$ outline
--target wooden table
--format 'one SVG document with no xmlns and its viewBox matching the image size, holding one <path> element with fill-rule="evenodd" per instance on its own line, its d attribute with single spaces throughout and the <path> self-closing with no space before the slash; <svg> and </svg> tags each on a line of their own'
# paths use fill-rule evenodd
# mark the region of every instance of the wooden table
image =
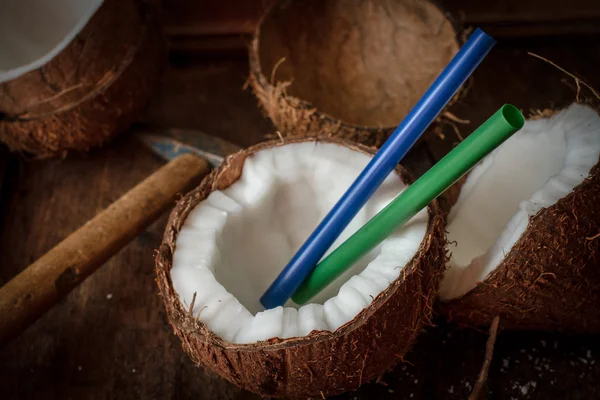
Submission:
<svg viewBox="0 0 600 400">
<path fill-rule="evenodd" d="M 0 399 L 134 399 L 247 399 L 253 396 L 195 366 L 183 352 L 168 323 L 154 280 L 153 250 L 158 247 L 166 220 L 166 214 L 23 334 L 0 351 Z M 0 171 L 4 171 L 0 195 L 0 284 L 5 282 L 157 168 L 164 163 L 130 136 L 125 134 L 104 149 L 59 160 L 29 162 L 20 157 L 0 153 Z M 550 58 L 568 70 L 587 77 L 590 82 L 600 88 L 600 36 L 567 36 L 524 40 L 508 39 L 500 43 L 475 73 L 474 85 L 466 98 L 451 110 L 458 116 L 472 121 L 471 125 L 459 127 L 464 135 L 507 101 L 525 109 L 541 109 L 566 105 L 575 98 L 574 81 L 549 65 L 526 54 L 529 50 Z M 247 76 L 247 61 L 243 58 L 213 61 L 181 59 L 168 70 L 148 112 L 147 121 L 162 126 L 201 129 L 245 146 L 255 143 L 274 130 L 269 121 L 263 118 L 250 91 L 242 89 Z M 600 398 L 600 336 L 572 337 L 554 333 L 502 332 L 499 336 L 489 378 L 489 398 L 578 399 Z M 344 399 L 414 399 L 467 398 L 482 363 L 487 333 L 447 326 L 441 319 L 438 327 L 424 332 L 404 363 L 397 366 L 378 383 L 364 385 L 360 391 L 339 396 Z M 412 151 L 405 164 L 420 174 L 436 159 L 440 158 L 457 141 L 453 130 L 447 125 L 444 140 L 434 135 Z"/>
</svg>

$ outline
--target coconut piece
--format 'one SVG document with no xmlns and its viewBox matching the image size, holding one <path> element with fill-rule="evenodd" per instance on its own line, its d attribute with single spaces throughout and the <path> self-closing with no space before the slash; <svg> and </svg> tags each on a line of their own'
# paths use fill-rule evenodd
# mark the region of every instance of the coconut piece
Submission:
<svg viewBox="0 0 600 400">
<path fill-rule="evenodd" d="M 123 131 L 139 118 L 160 75 L 165 48 L 158 25 L 152 16 L 153 10 L 151 2 L 142 3 L 136 0 L 106 0 L 76 37 L 57 55 L 44 65 L 15 79 L 0 85 L 0 138 L 14 151 L 25 151 L 41 157 L 57 155 L 63 156 L 70 150 L 84 151 L 104 143 L 117 133 Z"/>
<path fill-rule="evenodd" d="M 83 28 L 102 3 L 102 0 L 56 0 L 49 2 L 42 0 L 21 0 L 17 1 L 6 1 L 0 2 L 0 83 L 13 79 L 38 68 L 45 64 L 63 50 Z"/>
<path fill-rule="evenodd" d="M 415 104 L 459 49 L 456 32 L 448 18 L 431 2 L 419 0 L 386 1 L 362 0 L 329 1 L 306 0 L 281 2 L 267 11 L 256 30 L 249 50 L 250 66 L 250 81 L 261 106 L 283 135 L 313 136 L 317 135 L 342 137 L 374 145 L 382 143 Z"/>
<path fill-rule="evenodd" d="M 289 139 L 263 143 L 228 157 L 223 165 L 205 178 L 199 187 L 184 197 L 171 214 L 156 261 L 157 281 L 165 302 L 170 322 L 191 358 L 241 387 L 264 396 L 281 396 L 297 398 L 337 394 L 352 389 L 382 374 L 405 355 L 423 325 L 429 322 L 432 300 L 436 294 L 445 259 L 442 216 L 435 201 L 343 276 L 333 283 L 310 304 L 299 307 L 290 301 L 285 307 L 261 311 L 259 297 L 330 208 L 368 162 L 373 151 L 338 140 Z M 399 167 L 388 178 L 336 243 L 343 241 L 396 196 L 411 178 Z"/>
<path fill-rule="evenodd" d="M 598 164 L 600 151 L 600 117 L 594 109 L 584 105 L 574 104 L 550 117 L 526 121 L 524 128 L 484 159 L 468 176 L 448 217 L 447 236 L 452 254 L 446 274 L 440 288 L 441 310 L 454 321 L 471 325 L 488 325 L 498 314 L 504 327 L 516 329 L 554 329 L 581 332 L 600 332 L 600 317 L 598 305 L 600 300 L 600 168 Z"/>
</svg>

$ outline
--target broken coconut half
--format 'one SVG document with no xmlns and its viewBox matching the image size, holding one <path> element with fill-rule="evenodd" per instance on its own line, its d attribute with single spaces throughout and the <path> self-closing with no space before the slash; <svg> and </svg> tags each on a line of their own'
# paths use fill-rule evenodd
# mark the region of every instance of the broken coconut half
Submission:
<svg viewBox="0 0 600 400">
<path fill-rule="evenodd" d="M 71 151 L 85 151 L 104 144 L 115 135 L 125 130 L 140 118 L 152 92 L 159 82 L 165 53 L 165 44 L 155 16 L 156 1 L 122 0 L 63 0 L 57 1 L 22 0 L 9 2 L 8 6 L 0 4 L 0 36 L 5 33 L 8 39 L 0 41 L 0 64 L 0 139 L 13 151 L 30 153 L 38 157 L 64 156 Z"/>
<path fill-rule="evenodd" d="M 501 323 L 506 328 L 563 330 L 577 332 L 600 332 L 600 180 L 600 115 L 589 106 L 574 104 L 548 118 L 528 120 L 523 128 L 487 157 L 469 174 L 449 215 L 446 229 L 451 255 L 449 266 L 440 288 L 441 310 L 453 321 L 470 325 L 489 325 L 495 316 L 499 314 Z"/>
<path fill-rule="evenodd" d="M 280 132 L 284 135 L 341 137 L 370 145 L 381 145 L 459 50 L 459 41 L 453 24 L 444 12 L 433 2 L 421 0 L 357 0 L 335 1 L 309 0 L 285 0 L 277 3 L 266 12 L 256 30 L 249 50 L 250 82 L 262 108 Z"/>
<path fill-rule="evenodd" d="M 258 299 L 330 209 L 367 164 L 372 154 L 367 148 L 337 140 L 288 139 L 263 143 L 228 157 L 223 165 L 205 178 L 199 187 L 184 197 L 171 214 L 157 259 L 158 282 L 174 331 L 182 339 L 184 349 L 193 359 L 243 388 L 265 396 L 303 397 L 329 395 L 351 390 L 382 374 L 406 354 L 422 326 L 428 322 L 445 260 L 442 217 L 435 201 L 316 297 L 311 304 L 299 306 L 290 302 L 283 307 L 263 311 Z M 389 203 L 411 180 L 400 166 L 385 181 L 336 242 L 333 249 Z"/>
</svg>

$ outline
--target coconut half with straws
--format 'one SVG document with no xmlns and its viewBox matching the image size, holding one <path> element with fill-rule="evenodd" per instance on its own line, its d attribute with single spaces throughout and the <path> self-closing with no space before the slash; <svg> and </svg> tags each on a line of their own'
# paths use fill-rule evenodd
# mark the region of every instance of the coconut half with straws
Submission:
<svg viewBox="0 0 600 400">
<path fill-rule="evenodd" d="M 290 301 L 284 306 L 263 311 L 259 298 L 330 209 L 367 164 L 372 154 L 367 148 L 337 140 L 290 139 L 263 143 L 229 156 L 221 167 L 212 172 L 197 188 L 182 199 L 171 214 L 156 261 L 157 281 L 164 299 L 170 322 L 192 359 L 241 387 L 264 396 L 300 398 L 326 396 L 358 388 L 363 383 L 380 376 L 406 354 L 420 330 L 429 320 L 446 259 L 443 235 L 443 219 L 435 201 L 306 305 L 300 307 Z M 410 179 L 404 169 L 399 167 L 391 173 L 333 246 L 335 248 L 378 212 L 405 188 Z"/>
<path fill-rule="evenodd" d="M 546 329 L 579 332 L 600 332 L 600 165 L 600 117 L 596 110 L 586 105 L 574 104 L 548 117 L 528 120 L 523 128 L 487 157 L 469 174 L 449 215 L 446 229 L 451 255 L 449 266 L 440 288 L 441 309 L 451 320 L 468 325 L 489 325 L 497 314 L 504 327 L 516 329 Z"/>
<path fill-rule="evenodd" d="M 260 21 L 249 49 L 250 81 L 260 104 L 266 114 L 283 135 L 342 137 L 371 145 L 380 145 L 407 114 L 459 50 L 457 33 L 450 19 L 433 2 L 421 0 L 354 0 L 333 1 L 311 0 L 284 0 L 270 8 Z"/>
</svg>

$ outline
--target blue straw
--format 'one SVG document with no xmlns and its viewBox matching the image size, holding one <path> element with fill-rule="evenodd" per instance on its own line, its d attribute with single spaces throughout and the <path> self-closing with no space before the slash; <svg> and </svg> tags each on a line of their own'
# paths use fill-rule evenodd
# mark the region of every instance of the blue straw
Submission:
<svg viewBox="0 0 600 400">
<path fill-rule="evenodd" d="M 268 309 L 283 305 L 313 270 L 326 252 L 368 200 L 442 110 L 495 44 L 495 40 L 479 29 L 477 29 L 406 117 L 376 154 L 347 191 L 311 235 L 260 299 L 263 306 Z"/>
</svg>

